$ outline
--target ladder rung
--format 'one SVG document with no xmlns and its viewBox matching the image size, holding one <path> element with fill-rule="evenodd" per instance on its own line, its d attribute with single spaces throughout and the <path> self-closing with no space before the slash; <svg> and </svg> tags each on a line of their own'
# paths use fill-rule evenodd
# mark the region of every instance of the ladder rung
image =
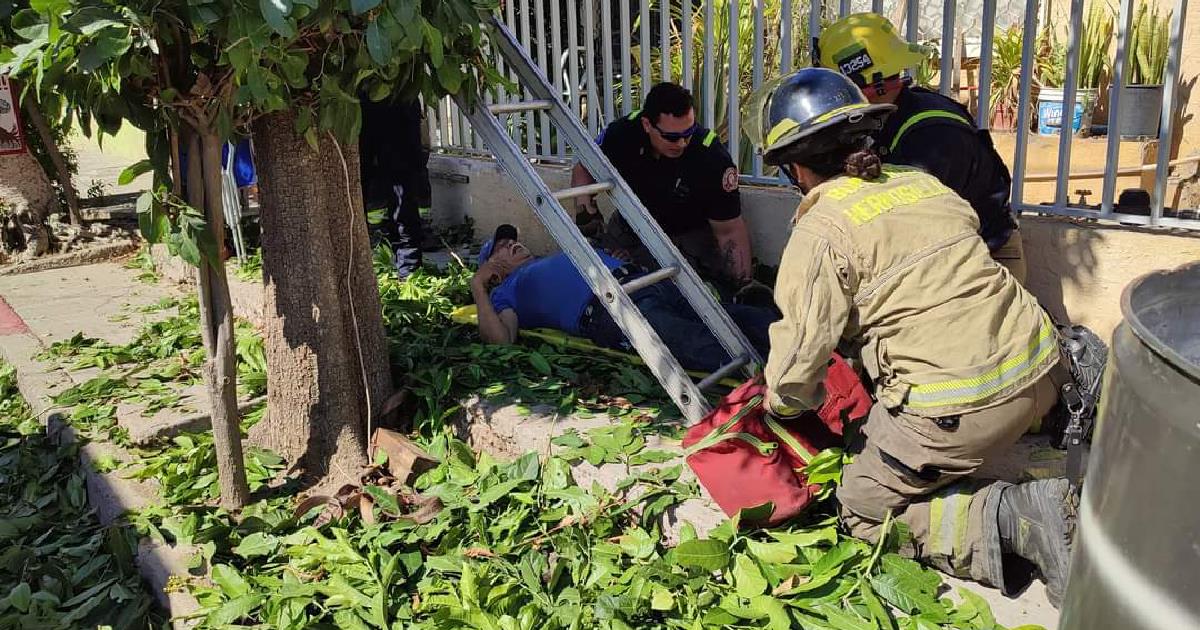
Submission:
<svg viewBox="0 0 1200 630">
<path fill-rule="evenodd" d="M 562 201 L 576 197 L 593 195 L 611 190 L 613 187 L 612 183 L 602 182 L 559 190 L 552 194 L 557 200 Z"/>
<path fill-rule="evenodd" d="M 488 108 L 493 115 L 497 115 L 527 111 L 542 110 L 549 110 L 553 105 L 552 101 L 548 100 L 534 100 L 532 101 L 505 103 L 490 105 Z"/>
<path fill-rule="evenodd" d="M 747 364 L 749 359 L 746 355 L 741 355 L 712 373 L 703 379 L 697 384 L 697 388 L 702 391 L 710 389 L 729 376 Z"/>
<path fill-rule="evenodd" d="M 630 294 L 666 279 L 671 278 L 678 274 L 679 268 L 675 266 L 668 266 L 633 279 L 621 285 L 626 294 Z"/>
</svg>

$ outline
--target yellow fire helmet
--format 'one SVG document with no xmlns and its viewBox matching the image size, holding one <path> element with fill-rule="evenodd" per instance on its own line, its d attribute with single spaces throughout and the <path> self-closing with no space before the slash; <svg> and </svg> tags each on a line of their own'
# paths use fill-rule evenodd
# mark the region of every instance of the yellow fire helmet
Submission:
<svg viewBox="0 0 1200 630">
<path fill-rule="evenodd" d="M 862 88 L 900 75 L 909 69 L 917 67 L 927 56 L 928 51 L 925 47 L 904 41 L 888 18 L 875 13 L 865 12 L 846 16 L 821 31 L 818 42 L 818 54 L 814 55 L 820 66 L 837 70 L 854 80 Z"/>
</svg>

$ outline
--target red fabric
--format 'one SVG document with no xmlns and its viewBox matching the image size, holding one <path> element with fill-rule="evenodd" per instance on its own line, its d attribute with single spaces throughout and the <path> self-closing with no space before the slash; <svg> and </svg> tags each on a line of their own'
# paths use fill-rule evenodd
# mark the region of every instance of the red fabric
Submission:
<svg viewBox="0 0 1200 630">
<path fill-rule="evenodd" d="M 735 433 L 752 435 L 766 445 L 776 445 L 765 454 L 749 440 L 733 437 L 716 442 L 689 455 L 687 462 L 709 493 L 727 515 L 732 516 L 742 509 L 756 507 L 769 502 L 775 506 L 770 516 L 756 524 L 775 525 L 796 516 L 808 505 L 819 488 L 808 483 L 801 471 L 809 458 L 825 448 L 840 446 L 844 422 L 864 418 L 873 403 L 858 376 L 840 356 L 833 355 L 824 384 L 826 398 L 819 410 L 807 412 L 798 419 L 778 422 L 807 453 L 797 453 L 769 427 L 765 419 L 767 390 L 760 378 L 751 379 L 723 398 L 717 408 L 688 431 L 683 441 L 686 450 L 719 431 L 724 435 Z M 740 413 L 745 414 L 721 432 L 723 426 Z"/>
</svg>

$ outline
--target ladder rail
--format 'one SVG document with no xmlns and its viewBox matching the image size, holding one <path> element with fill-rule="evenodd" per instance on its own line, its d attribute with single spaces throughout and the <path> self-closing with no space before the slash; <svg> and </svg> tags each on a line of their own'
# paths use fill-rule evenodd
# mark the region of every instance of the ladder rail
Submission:
<svg viewBox="0 0 1200 630">
<path fill-rule="evenodd" d="M 569 112 L 560 100 L 554 99 L 547 81 L 509 30 L 492 17 L 491 22 L 492 40 L 533 99 L 555 101 L 549 112 L 559 131 L 575 151 L 576 157 L 595 178 L 603 177 L 614 186 L 610 192 L 614 206 L 662 268 L 678 263 L 681 272 L 675 278 L 676 284 L 687 300 L 730 357 L 750 356 L 744 371 L 748 377 L 753 374 L 753 364 L 762 364 L 762 359 L 725 310 L 717 302 L 697 274 L 645 208 L 613 165 L 583 129 L 578 119 Z"/>
<path fill-rule="evenodd" d="M 607 269 L 599 255 L 577 228 L 560 203 L 495 117 L 483 107 L 470 107 L 462 96 L 455 96 L 460 108 L 466 112 L 475 130 L 481 136 L 554 239 L 558 242 L 573 264 L 610 314 L 690 424 L 701 418 L 711 410 L 707 400 L 611 273 Z"/>
</svg>

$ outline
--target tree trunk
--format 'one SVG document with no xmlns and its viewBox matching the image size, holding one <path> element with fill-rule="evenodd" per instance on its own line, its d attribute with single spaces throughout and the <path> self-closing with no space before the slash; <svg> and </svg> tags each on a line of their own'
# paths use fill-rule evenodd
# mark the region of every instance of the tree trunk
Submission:
<svg viewBox="0 0 1200 630">
<path fill-rule="evenodd" d="M 80 203 L 73 183 L 71 174 L 54 138 L 52 131 L 34 99 L 30 96 L 23 100 L 22 109 L 36 129 L 49 156 L 57 172 L 57 179 L 63 190 L 67 202 L 70 221 L 73 225 L 82 226 L 82 219 L 80 213 Z"/>
<path fill-rule="evenodd" d="M 279 112 L 262 118 L 255 127 L 255 145 L 259 168 L 266 319 L 265 342 L 268 367 L 268 415 L 252 432 L 252 440 L 282 454 L 311 480 L 330 477 L 329 481 L 356 481 L 360 466 L 366 462 L 367 429 L 382 422 L 376 414 L 392 391 L 387 344 L 361 200 L 357 145 L 338 146 L 328 134 L 321 134 L 316 152 L 294 130 L 294 112 Z"/>
<path fill-rule="evenodd" d="M 231 301 L 223 263 L 219 258 L 215 261 L 204 260 L 198 269 L 198 293 L 202 338 L 206 353 L 204 375 L 212 409 L 211 420 L 221 493 L 221 506 L 231 509 L 241 507 L 249 503 L 249 491 L 245 471 L 236 393 L 236 361 L 234 349 L 234 329 Z M 220 176 L 222 143 L 215 133 L 209 131 L 203 134 L 193 134 L 189 140 L 188 187 L 189 204 L 204 211 L 209 227 L 219 244 L 224 235 Z"/>
<path fill-rule="evenodd" d="M 46 217 L 58 209 L 58 201 L 50 181 L 33 155 L 27 149 L 22 152 L 0 156 L 0 218 L 3 222 L 4 237 L 0 246 L 5 254 L 19 250 L 26 259 L 45 254 L 49 248 L 49 234 L 45 224 Z"/>
</svg>

